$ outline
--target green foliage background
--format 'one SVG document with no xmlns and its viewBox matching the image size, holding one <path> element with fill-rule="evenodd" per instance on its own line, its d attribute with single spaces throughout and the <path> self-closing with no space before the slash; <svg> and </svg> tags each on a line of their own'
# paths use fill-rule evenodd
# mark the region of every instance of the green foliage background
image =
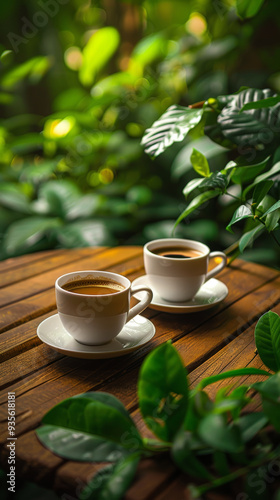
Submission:
<svg viewBox="0 0 280 500">
<path fill-rule="evenodd" d="M 1 51 L 0 94 L 1 121 L 0 128 L 0 259 L 48 248 L 67 248 L 91 245 L 140 244 L 152 238 L 170 236 L 173 224 L 185 207 L 182 189 L 194 176 L 190 159 L 193 146 L 188 138 L 168 150 L 153 161 L 144 153 L 140 143 L 145 130 L 172 104 L 188 105 L 195 102 L 237 91 L 243 85 L 280 91 L 280 81 L 278 37 L 280 18 L 276 0 L 257 1 L 243 0 L 169 0 L 124 1 L 120 0 L 11 0 L 0 4 Z M 215 200 L 195 212 L 177 228 L 176 235 L 203 240 L 213 249 L 226 249 L 238 238 L 226 231 L 233 209 L 232 199 L 222 203 Z M 244 253 L 245 258 L 279 266 L 279 252 L 268 237 L 263 237 L 255 246 Z M 220 169 L 230 159 L 224 149 L 198 134 L 195 147 L 206 156 L 212 169 Z"/>
</svg>

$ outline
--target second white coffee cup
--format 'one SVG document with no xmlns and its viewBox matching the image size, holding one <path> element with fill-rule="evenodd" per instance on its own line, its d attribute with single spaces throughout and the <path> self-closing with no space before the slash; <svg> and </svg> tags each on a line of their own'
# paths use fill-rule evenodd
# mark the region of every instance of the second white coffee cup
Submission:
<svg viewBox="0 0 280 500">
<path fill-rule="evenodd" d="M 144 247 L 144 264 L 146 273 L 149 279 L 149 283 L 154 291 L 163 299 L 170 302 L 184 302 L 192 299 L 204 283 L 211 278 L 219 273 L 227 265 L 227 256 L 222 252 L 218 251 L 210 252 L 210 249 L 205 244 L 192 240 L 176 238 L 165 238 L 150 241 Z M 209 258 L 221 257 L 222 261 L 208 273 Z"/>
</svg>

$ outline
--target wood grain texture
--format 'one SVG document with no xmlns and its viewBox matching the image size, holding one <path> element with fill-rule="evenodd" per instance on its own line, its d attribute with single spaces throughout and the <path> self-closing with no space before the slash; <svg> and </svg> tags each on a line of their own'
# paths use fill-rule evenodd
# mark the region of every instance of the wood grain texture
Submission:
<svg viewBox="0 0 280 500">
<path fill-rule="evenodd" d="M 0 456 L 2 467 L 6 466 L 7 452 L 7 391 L 15 391 L 17 410 L 17 474 L 56 489 L 61 494 L 68 493 L 75 499 L 80 489 L 103 465 L 62 460 L 44 448 L 36 438 L 35 431 L 45 413 L 55 404 L 68 397 L 91 390 L 110 392 L 120 399 L 130 412 L 140 430 L 147 436 L 152 435 L 145 426 L 138 409 L 136 389 L 140 366 L 144 358 L 153 348 L 170 339 L 178 350 L 189 373 L 189 379 L 192 386 L 206 376 L 242 366 L 262 367 L 261 359 L 254 353 L 255 346 L 253 334 L 256 323 L 261 314 L 271 309 L 280 314 L 280 284 L 279 271 L 237 259 L 230 268 L 226 268 L 218 277 L 229 288 L 229 295 L 220 305 L 204 312 L 180 315 L 147 309 L 143 314 L 153 322 L 156 328 L 156 335 L 150 343 L 129 355 L 111 360 L 84 360 L 66 357 L 41 343 L 36 334 L 38 324 L 56 311 L 54 281 L 60 275 L 73 270 L 94 269 L 110 270 L 127 276 L 131 281 L 144 274 L 142 247 L 98 248 L 92 249 L 62 250 L 41 253 L 20 257 L 0 264 L 1 277 L 0 288 Z M 188 499 L 188 478 L 178 473 L 168 457 L 163 456 L 157 461 L 151 459 L 142 461 L 139 465 L 136 478 L 125 496 L 125 500 L 166 500 L 173 497 Z M 222 385 L 248 383 L 248 376 L 238 380 L 229 380 L 215 384 L 208 389 L 210 396 Z M 252 407 L 257 408 L 259 403 L 256 399 Z M 250 381 L 260 379 L 254 376 Z M 220 497 L 213 495 L 213 500 Z"/>
<path fill-rule="evenodd" d="M 0 287 L 1 287 L 25 280 L 30 277 L 32 277 L 47 271 L 64 265 L 67 263 L 72 263 L 72 265 L 78 265 L 75 263 L 81 259 L 92 256 L 104 250 L 104 247 L 99 247 L 94 249 L 90 248 L 86 248 L 77 250 L 61 250 L 46 252 L 39 259 L 38 254 L 34 255 L 32 261 L 29 255 L 19 258 L 20 262 L 16 265 L 16 259 L 12 259 L 14 264 L 13 267 L 8 266 L 1 271 Z M 25 262 L 22 262 L 23 258 Z"/>
</svg>

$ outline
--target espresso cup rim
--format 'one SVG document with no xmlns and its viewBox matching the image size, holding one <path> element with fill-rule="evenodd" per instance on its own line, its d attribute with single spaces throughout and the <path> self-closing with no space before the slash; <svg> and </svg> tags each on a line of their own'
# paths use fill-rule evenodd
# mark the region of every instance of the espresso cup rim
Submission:
<svg viewBox="0 0 280 500">
<path fill-rule="evenodd" d="M 196 260 L 207 257 L 210 253 L 210 249 L 207 245 L 196 240 L 187 239 L 181 238 L 161 238 L 159 239 L 151 240 L 144 245 L 144 251 L 147 252 L 155 258 L 162 259 L 167 259 L 171 261 L 175 261 L 178 262 L 187 260 L 183 257 L 169 257 L 155 254 L 149 247 L 151 245 L 156 245 L 161 243 L 167 245 L 168 242 L 173 243 L 182 243 L 186 244 L 190 243 L 190 244 L 194 243 L 204 248 L 204 250 L 201 256 L 191 257 L 188 259 L 188 263 L 191 259 L 191 261 Z M 197 250 L 194 246 L 192 249 Z"/>
<path fill-rule="evenodd" d="M 58 283 L 61 279 L 72 275 L 86 273 L 90 274 L 91 273 L 99 273 L 95 275 L 98 278 L 108 277 L 113 275 L 117 278 L 121 278 L 128 284 L 124 285 L 118 281 L 119 285 L 120 284 L 126 287 L 122 290 L 116 291 L 111 293 L 107 293 L 106 296 L 115 296 L 124 293 L 130 289 L 131 283 L 126 277 L 116 273 L 106 271 L 90 270 L 85 270 L 81 271 L 73 271 L 69 273 L 66 273 L 58 277 L 55 282 L 55 288 L 59 290 L 62 293 L 69 294 L 73 296 L 79 297 L 82 295 L 72 291 L 66 290 Z M 83 296 L 93 299 L 97 297 L 103 296 L 102 294 L 98 295 L 98 294 L 93 295 L 89 294 L 83 294 Z"/>
</svg>

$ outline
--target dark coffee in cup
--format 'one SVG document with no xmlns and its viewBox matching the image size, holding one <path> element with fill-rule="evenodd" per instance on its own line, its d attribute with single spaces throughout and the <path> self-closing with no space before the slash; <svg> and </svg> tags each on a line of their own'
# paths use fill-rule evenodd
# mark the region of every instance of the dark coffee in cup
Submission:
<svg viewBox="0 0 280 500">
<path fill-rule="evenodd" d="M 79 294 L 90 295 L 104 295 L 116 293 L 124 290 L 124 287 L 120 284 L 111 280 L 93 278 L 95 279 L 88 279 L 84 279 L 71 281 L 63 285 L 62 287 L 64 290 Z"/>
<path fill-rule="evenodd" d="M 191 258 L 200 257 L 204 254 L 203 253 L 191 248 L 182 246 L 166 246 L 164 247 L 160 247 L 152 249 L 151 252 L 157 255 L 165 257 L 180 259 L 187 259 Z"/>
</svg>

